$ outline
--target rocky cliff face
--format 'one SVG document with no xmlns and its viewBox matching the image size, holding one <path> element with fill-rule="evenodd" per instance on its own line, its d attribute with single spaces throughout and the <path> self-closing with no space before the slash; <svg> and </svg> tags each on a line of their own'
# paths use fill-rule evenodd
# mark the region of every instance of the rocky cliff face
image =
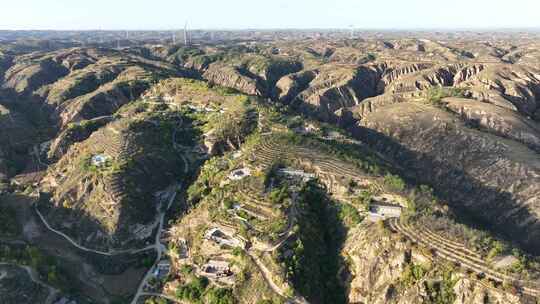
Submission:
<svg viewBox="0 0 540 304">
<path fill-rule="evenodd" d="M 459 115 L 473 127 L 479 127 L 498 135 L 515 140 L 529 146 L 532 150 L 540 151 L 540 124 L 530 119 L 524 117 L 513 111 L 487 103 L 482 103 L 470 99 L 448 98 L 443 100 L 447 109 Z"/>
<path fill-rule="evenodd" d="M 387 86 L 401 78 L 411 74 L 417 73 L 423 70 L 433 67 L 433 64 L 419 63 L 421 64 L 396 64 L 395 66 L 391 66 L 387 68 L 378 86 L 378 91 L 383 93 Z"/>
<path fill-rule="evenodd" d="M 355 106 L 359 104 L 362 99 L 375 95 L 377 83 L 381 72 L 377 66 L 356 68 L 342 67 L 337 68 L 330 66 L 324 66 L 312 73 L 316 75 L 309 83 L 306 88 L 295 97 L 292 102 L 301 108 L 305 108 L 307 111 L 314 112 L 322 119 L 329 121 L 333 120 L 335 116 L 335 112 L 341 109 Z M 286 92 L 283 98 L 288 99 L 297 91 L 306 86 L 305 83 L 312 76 L 308 74 L 288 80 L 284 79 L 277 84 L 282 92 Z"/>
<path fill-rule="evenodd" d="M 539 106 L 538 99 L 538 89 L 540 86 L 540 70 L 531 67 L 521 66 L 496 65 L 494 66 L 489 66 L 473 77 L 459 84 L 462 87 L 472 88 L 472 92 L 477 88 L 481 90 L 489 90 L 498 92 L 498 95 L 509 101 L 521 114 L 528 116 L 533 117 Z M 488 103 L 491 100 L 487 99 Z"/>
<path fill-rule="evenodd" d="M 213 83 L 226 87 L 230 87 L 248 95 L 271 96 L 274 92 L 274 88 L 279 79 L 286 75 L 299 71 L 302 67 L 301 63 L 297 61 L 270 56 L 252 55 L 241 56 L 235 55 L 233 57 L 210 64 L 203 74 L 203 78 Z"/>
<path fill-rule="evenodd" d="M 274 95 L 281 102 L 287 104 L 289 103 L 304 90 L 308 87 L 310 82 L 317 76 L 318 71 L 304 71 L 285 76 L 280 79 L 276 84 Z"/>
<path fill-rule="evenodd" d="M 123 105 L 135 99 L 139 96 L 151 85 L 145 80 L 149 75 L 148 71 L 138 67 L 132 67 L 127 69 L 115 78 L 114 81 L 104 84 L 95 90 L 87 94 L 80 95 L 61 104 L 56 109 L 56 114 L 59 118 L 59 123 L 62 129 L 69 123 L 82 121 L 80 120 L 92 119 L 100 116 L 111 115 Z"/>
<path fill-rule="evenodd" d="M 263 95 L 261 88 L 258 86 L 257 81 L 249 77 L 243 75 L 238 68 L 229 66 L 225 66 L 219 63 L 211 64 L 208 69 L 204 72 L 203 77 L 211 83 L 217 84 L 226 87 L 232 88 L 249 95 L 256 95 L 260 96 Z"/>
<path fill-rule="evenodd" d="M 520 240 L 535 252 L 540 248 L 538 241 L 540 234 L 540 186 L 540 160 L 537 153 L 520 143 L 477 130 L 467 126 L 456 117 L 436 107 L 426 104 L 409 102 L 390 105 L 363 118 L 360 126 L 376 131 L 371 133 L 358 130 L 357 135 L 377 146 L 382 152 L 408 167 L 421 182 L 429 183 L 448 195 L 455 207 L 462 209 L 493 225 L 514 239 L 518 236 Z"/>
<path fill-rule="evenodd" d="M 378 94 L 403 93 L 424 90 L 438 86 L 454 86 L 465 89 L 473 98 L 516 110 L 525 115 L 535 118 L 538 107 L 539 71 L 532 67 L 521 66 L 517 67 L 500 64 L 468 64 L 464 62 L 457 64 L 440 64 L 433 67 L 433 64 L 421 63 L 409 65 L 391 63 L 386 67 L 378 86 Z"/>
<path fill-rule="evenodd" d="M 517 75 L 504 86 L 504 82 L 494 79 L 487 82 L 500 84 L 497 86 L 484 86 L 486 74 L 490 77 L 511 77 L 489 73 L 493 68 L 488 69 L 485 64 L 474 64 L 458 63 L 446 64 L 420 63 L 412 64 L 396 62 L 391 62 L 369 66 L 361 67 L 357 69 L 351 67 L 333 66 L 333 68 L 322 66 L 314 70 L 301 72 L 285 76 L 276 84 L 277 99 L 282 102 L 287 103 L 295 99 L 299 102 L 304 102 L 324 115 L 321 116 L 328 118 L 336 111 L 343 108 L 358 106 L 353 112 L 359 112 L 361 116 L 366 111 L 371 111 L 379 105 L 397 101 L 401 98 L 412 98 L 421 96 L 423 91 L 436 87 L 456 86 L 467 90 L 467 94 L 476 99 L 486 101 L 513 109 L 525 109 L 527 115 L 533 116 L 536 110 L 535 101 L 536 84 L 530 73 L 523 73 L 523 77 L 516 79 Z M 531 104 L 525 108 L 516 103 L 527 99 Z M 522 86 L 515 87 L 516 83 L 526 83 L 527 90 Z"/>
<path fill-rule="evenodd" d="M 351 279 L 348 291 L 348 303 L 369 304 L 397 303 L 402 304 L 433 303 L 441 291 L 434 286 L 446 285 L 446 303 L 453 304 L 482 304 L 486 303 L 511 304 L 527 303 L 525 299 L 500 289 L 495 289 L 484 283 L 471 278 L 457 269 L 449 271 L 444 269 L 443 263 L 439 261 L 433 262 L 428 258 L 429 254 L 410 243 L 400 236 L 372 223 L 368 223 L 351 230 L 344 246 L 343 252 L 350 262 Z"/>
<path fill-rule="evenodd" d="M 9 102 L 23 101 L 27 104 L 44 104 L 43 110 L 48 110 L 52 119 L 58 122 L 62 130 L 68 123 L 112 114 L 122 105 L 137 98 L 149 85 L 152 80 L 165 76 L 184 75 L 186 71 L 167 63 L 149 59 L 127 52 L 120 52 L 113 50 L 86 48 L 75 48 L 47 53 L 38 53 L 16 57 L 12 66 L 5 73 L 5 81 L 2 87 L 6 95 L 11 97 Z"/>
<path fill-rule="evenodd" d="M 407 74 L 394 80 L 384 87 L 384 92 L 391 93 L 398 93 L 417 90 L 424 90 L 436 86 L 452 86 L 454 83 L 454 76 L 460 67 L 459 65 L 448 65 L 446 66 L 438 66 L 425 70 L 421 70 L 417 73 Z"/>
<path fill-rule="evenodd" d="M 43 98 L 47 99 L 47 103 L 54 105 L 58 105 L 69 99 L 75 98 L 81 95 L 87 94 L 97 89 L 102 85 L 115 79 L 124 69 L 124 67 L 108 62 L 98 62 L 76 71 L 45 88 L 40 91 Z"/>
<path fill-rule="evenodd" d="M 356 118 L 359 119 L 386 106 L 396 103 L 405 102 L 409 100 L 422 97 L 423 93 L 419 91 L 408 92 L 395 94 L 390 93 L 379 95 L 372 97 L 364 99 L 361 103 L 355 106 L 348 109 L 349 111 L 353 113 Z"/>
<path fill-rule="evenodd" d="M 352 276 L 348 293 L 349 303 L 387 303 L 397 296 L 393 295 L 396 285 L 410 260 L 410 248 L 404 241 L 394 238 L 377 227 L 373 223 L 369 226 L 358 227 L 348 232 L 350 233 L 344 246 L 343 252 L 351 261 L 350 270 Z M 421 298 L 417 291 L 414 295 L 410 295 L 409 302 L 402 298 L 402 303 L 418 303 Z"/>
</svg>

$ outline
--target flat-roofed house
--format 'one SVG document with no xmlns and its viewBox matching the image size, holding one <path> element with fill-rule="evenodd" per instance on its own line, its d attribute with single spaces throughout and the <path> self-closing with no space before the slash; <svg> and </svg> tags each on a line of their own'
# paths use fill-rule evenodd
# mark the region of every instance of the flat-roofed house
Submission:
<svg viewBox="0 0 540 304">
<path fill-rule="evenodd" d="M 398 205 L 385 204 L 381 203 L 371 203 L 370 206 L 369 210 L 370 212 L 385 218 L 390 218 L 401 217 L 402 207 Z"/>
</svg>

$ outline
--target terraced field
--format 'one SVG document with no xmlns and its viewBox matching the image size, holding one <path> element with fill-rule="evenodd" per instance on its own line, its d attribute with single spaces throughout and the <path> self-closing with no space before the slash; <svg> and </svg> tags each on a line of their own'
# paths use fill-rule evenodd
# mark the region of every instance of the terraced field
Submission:
<svg viewBox="0 0 540 304">
<path fill-rule="evenodd" d="M 235 202 L 235 207 L 227 212 L 232 215 L 224 224 L 235 226 L 237 230 L 239 221 L 243 222 L 252 230 L 258 234 L 266 234 L 264 231 L 277 220 L 285 217 L 284 212 L 280 205 L 271 203 L 269 198 L 259 187 L 254 185 L 260 182 L 259 178 L 251 176 L 240 182 L 234 186 L 233 194 L 230 198 Z"/>
<path fill-rule="evenodd" d="M 438 257 L 459 265 L 479 275 L 500 283 L 507 282 L 516 284 L 521 287 L 523 293 L 535 297 L 540 296 L 540 288 L 537 283 L 521 280 L 513 276 L 505 274 L 494 269 L 477 253 L 467 248 L 462 244 L 442 237 L 431 231 L 425 227 L 414 227 L 407 223 L 403 223 L 398 219 L 394 218 L 387 221 L 392 230 L 401 233 L 412 241 L 427 247 L 433 249 Z"/>
<path fill-rule="evenodd" d="M 360 169 L 337 158 L 319 151 L 306 147 L 294 145 L 289 145 L 285 146 L 281 143 L 271 136 L 263 136 L 260 144 L 256 150 L 255 156 L 263 167 L 268 167 L 278 160 L 286 160 L 301 165 L 313 166 L 318 175 L 324 177 L 329 177 L 334 179 L 338 178 L 340 179 L 349 178 L 356 181 L 365 181 L 369 176 L 361 173 Z"/>
<path fill-rule="evenodd" d="M 236 197 L 243 208 L 249 213 L 253 214 L 254 216 L 263 220 L 267 220 L 278 215 L 275 210 L 270 203 L 266 202 L 266 198 L 255 195 L 246 191 L 239 190 L 237 193 Z"/>
<path fill-rule="evenodd" d="M 135 151 L 136 147 L 131 144 L 128 134 L 124 134 L 121 130 L 126 127 L 124 122 L 115 122 L 93 134 L 90 138 L 90 143 L 89 144 L 95 152 L 102 151 L 104 155 L 111 158 L 116 163 L 125 163 Z M 122 181 L 122 173 L 115 171 L 104 176 L 104 186 L 107 191 L 112 197 L 115 202 L 121 201 L 126 195 Z"/>
</svg>

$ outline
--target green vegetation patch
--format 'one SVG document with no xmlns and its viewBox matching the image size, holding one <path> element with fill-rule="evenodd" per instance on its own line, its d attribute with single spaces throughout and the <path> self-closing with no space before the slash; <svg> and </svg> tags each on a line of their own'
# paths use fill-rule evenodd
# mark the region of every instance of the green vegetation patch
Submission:
<svg viewBox="0 0 540 304">
<path fill-rule="evenodd" d="M 429 299 L 429 303 L 438 304 L 443 304 L 454 303 L 457 297 L 454 291 L 454 287 L 458 280 L 453 277 L 453 273 L 452 269 L 442 269 L 438 274 L 439 276 L 439 280 L 428 280 L 424 283 L 427 293 Z"/>
<path fill-rule="evenodd" d="M 19 245 L 10 245 L 0 244 L 0 263 L 11 263 L 19 265 L 26 265 L 31 267 L 37 271 L 40 276 L 40 278 L 49 284 L 67 292 L 73 288 L 73 281 L 62 267 L 61 263 L 53 257 L 45 254 L 44 252 L 36 247 Z"/>
<path fill-rule="evenodd" d="M 208 279 L 204 277 L 193 277 L 189 283 L 183 285 L 178 287 L 176 291 L 176 297 L 183 300 L 187 300 L 193 303 L 202 303 L 203 294 L 204 294 L 209 283 Z"/>
<path fill-rule="evenodd" d="M 231 289 L 215 287 L 210 286 L 207 278 L 203 277 L 195 277 L 190 271 L 184 271 L 183 274 L 187 276 L 189 280 L 189 282 L 179 286 L 176 291 L 176 297 L 181 300 L 189 301 L 190 303 L 201 304 L 233 304 L 237 303 L 236 298 L 235 298 Z"/>
<path fill-rule="evenodd" d="M 96 130 L 105 124 L 104 121 L 100 120 L 84 120 L 79 123 L 69 123 L 68 125 L 67 132 L 73 133 L 77 135 L 79 135 L 88 134 Z"/>
<path fill-rule="evenodd" d="M 404 270 L 400 279 L 400 283 L 406 287 L 409 287 L 414 285 L 417 283 L 426 276 L 428 270 L 427 268 L 419 264 L 409 263 Z"/>
<path fill-rule="evenodd" d="M 212 137 L 216 144 L 222 147 L 221 150 L 228 150 L 224 147 L 234 148 L 232 147 L 239 148 L 244 141 L 246 137 L 254 131 L 257 125 L 257 115 L 256 108 L 251 104 L 251 100 L 246 96 L 238 95 L 234 101 L 231 101 L 226 104 L 226 109 L 224 113 L 216 113 L 208 117 L 207 124 L 205 125 L 205 129 L 212 132 Z"/>
<path fill-rule="evenodd" d="M 386 174 L 384 177 L 384 183 L 391 191 L 400 192 L 404 191 L 406 188 L 406 182 L 400 177 L 398 175 Z"/>
<path fill-rule="evenodd" d="M 202 199 L 211 193 L 213 189 L 218 189 L 220 181 L 224 179 L 227 171 L 230 169 L 230 164 L 219 157 L 215 157 L 205 162 L 204 166 L 200 169 L 199 175 L 196 181 L 190 185 L 187 192 L 188 196 L 188 202 L 192 204 L 196 204 Z"/>
<path fill-rule="evenodd" d="M 354 227 L 362 222 L 363 218 L 358 211 L 358 209 L 349 204 L 343 203 L 338 206 L 338 216 L 340 220 L 346 227 L 350 228 Z"/>
<path fill-rule="evenodd" d="M 0 201 L 0 236 L 13 236 L 17 235 L 20 231 L 20 227 L 17 218 L 16 210 L 13 207 L 4 205 Z"/>
<path fill-rule="evenodd" d="M 460 88 L 450 87 L 431 87 L 427 92 L 427 96 L 426 94 L 427 101 L 433 104 L 439 104 L 442 100 L 443 99 L 449 97 L 464 97 L 464 89 Z"/>
<path fill-rule="evenodd" d="M 338 278 L 338 273 L 343 262 L 339 252 L 344 238 L 344 228 L 339 218 L 337 209 L 327 196 L 325 191 L 318 183 L 311 181 L 301 190 L 299 200 L 300 208 L 303 212 L 299 219 L 297 231 L 297 240 L 282 249 L 282 258 L 287 270 L 287 276 L 295 288 L 311 302 L 322 303 L 346 303 L 345 290 Z"/>
</svg>

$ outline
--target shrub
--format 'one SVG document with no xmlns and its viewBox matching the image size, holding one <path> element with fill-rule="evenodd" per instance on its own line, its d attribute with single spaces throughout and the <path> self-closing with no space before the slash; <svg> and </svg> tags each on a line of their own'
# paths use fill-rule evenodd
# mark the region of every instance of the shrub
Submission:
<svg viewBox="0 0 540 304">
<path fill-rule="evenodd" d="M 199 303 L 208 285 L 208 279 L 204 277 L 199 277 L 194 279 L 189 283 L 185 285 L 181 286 L 180 285 L 176 291 L 177 298 L 184 300 L 188 300 L 192 302 Z"/>
<path fill-rule="evenodd" d="M 95 173 L 99 170 L 98 169 L 95 165 L 92 164 L 91 160 L 92 156 L 91 155 L 87 155 L 89 156 L 84 157 L 81 162 L 80 164 L 81 170 L 84 172 Z"/>
<path fill-rule="evenodd" d="M 165 304 L 169 303 L 166 299 L 159 297 L 153 297 L 149 298 L 143 303 L 148 304 Z M 118 303 L 124 303 L 122 302 L 113 302 L 113 304 Z"/>
<path fill-rule="evenodd" d="M 396 191 L 403 191 L 405 188 L 405 183 L 399 176 L 390 174 L 386 174 L 384 178 L 384 183 L 393 190 Z"/>
<path fill-rule="evenodd" d="M 236 303 L 236 301 L 233 295 L 232 290 L 228 289 L 220 288 L 212 288 L 207 294 L 207 302 L 205 303 L 212 304 L 232 304 Z"/>
<path fill-rule="evenodd" d="M 180 267 L 180 272 L 185 275 L 188 275 L 192 273 L 193 271 L 193 267 L 191 265 L 187 265 L 185 264 Z"/>
<path fill-rule="evenodd" d="M 402 274 L 401 281 L 406 286 L 411 286 L 415 284 L 423 278 L 427 272 L 427 271 L 423 266 L 414 264 L 409 264 L 405 269 Z"/>
<path fill-rule="evenodd" d="M 142 261 L 142 265 L 147 268 L 151 267 L 154 263 L 154 261 L 149 257 L 145 257 Z"/>
<path fill-rule="evenodd" d="M 232 254 L 235 256 L 241 256 L 245 253 L 243 251 L 240 247 L 237 247 L 233 248 Z"/>
<path fill-rule="evenodd" d="M 339 213 L 338 215 L 341 221 L 342 221 L 349 227 L 353 227 L 357 225 L 362 222 L 363 218 L 360 215 L 357 209 L 352 206 L 348 204 L 341 204 L 339 207 Z"/>
<path fill-rule="evenodd" d="M 234 204 L 234 202 L 230 199 L 225 199 L 223 202 L 223 207 L 227 210 L 232 209 Z"/>
<path fill-rule="evenodd" d="M 376 60 L 377 59 L 376 55 L 372 53 L 368 53 L 366 56 L 360 59 L 359 60 L 359 64 L 363 64 L 371 62 Z"/>
<path fill-rule="evenodd" d="M 506 247 L 502 242 L 498 241 L 493 241 L 492 246 L 492 247 L 489 251 L 487 257 L 488 260 L 490 260 L 504 252 L 506 249 Z"/>
<path fill-rule="evenodd" d="M 288 189 L 287 185 L 283 185 L 282 187 L 272 190 L 270 194 L 269 195 L 270 201 L 274 204 L 282 204 L 285 199 L 288 198 Z"/>
<path fill-rule="evenodd" d="M 441 276 L 441 280 L 437 282 L 430 282 L 426 283 L 426 288 L 428 295 L 430 299 L 430 303 L 438 304 L 442 304 L 453 303 L 456 299 L 456 295 L 453 289 L 457 281 L 457 280 L 452 278 L 452 270 L 444 270 Z"/>
<path fill-rule="evenodd" d="M 427 99 L 430 103 L 437 104 L 441 102 L 443 98 L 450 97 L 464 97 L 464 90 L 460 88 L 448 87 L 432 87 L 434 88 L 430 88 L 427 92 Z"/>
<path fill-rule="evenodd" d="M 372 199 L 373 194 L 372 193 L 371 191 L 367 190 L 362 190 L 359 194 L 354 200 L 353 198 L 353 203 L 358 206 L 362 208 L 364 211 L 368 211 L 369 209 L 369 205 Z"/>
</svg>

